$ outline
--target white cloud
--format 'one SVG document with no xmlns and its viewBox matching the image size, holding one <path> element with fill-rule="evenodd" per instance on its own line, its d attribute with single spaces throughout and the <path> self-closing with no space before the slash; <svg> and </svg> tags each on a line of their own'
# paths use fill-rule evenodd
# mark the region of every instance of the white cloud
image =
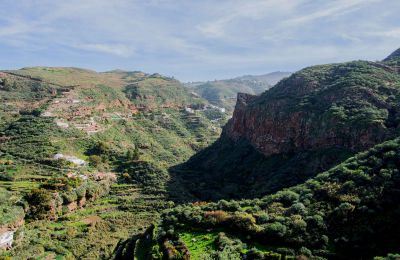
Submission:
<svg viewBox="0 0 400 260">
<path fill-rule="evenodd" d="M 246 1 L 229 1 L 224 5 L 217 10 L 219 10 L 216 14 L 217 18 L 213 20 L 203 23 L 197 26 L 197 29 L 207 37 L 213 37 L 217 38 L 226 36 L 229 27 L 235 20 L 248 19 L 256 21 L 269 16 L 275 16 L 279 14 L 286 14 L 292 12 L 294 8 L 300 4 L 304 0 L 285 0 L 277 1 L 269 0 L 265 1 L 255 0 L 250 0 Z"/>
<path fill-rule="evenodd" d="M 372 32 L 368 32 L 366 35 L 370 36 L 387 37 L 398 39 L 400 39 L 400 28 L 396 28 L 392 29 L 386 30 Z"/>
<path fill-rule="evenodd" d="M 4 60 L 9 51 L 22 52 L 21 57 L 27 57 L 26 53 L 53 62 L 52 57 L 58 54 L 57 61 L 74 57 L 73 62 L 82 61 L 86 67 L 122 67 L 135 69 L 138 67 L 171 75 L 178 75 L 198 73 L 205 77 L 216 78 L 221 71 L 238 70 L 242 65 L 244 73 L 250 73 L 249 68 L 256 68 L 268 70 L 275 66 L 285 70 L 284 64 L 291 69 L 311 64 L 359 58 L 377 58 L 397 47 L 400 36 L 400 21 L 396 12 L 400 7 L 400 0 L 337 0 L 333 1 L 297 0 L 201 0 L 156 0 L 142 1 L 120 0 L 111 1 L 107 0 L 2 0 L 2 9 L 0 9 L 0 29 L 1 45 L 0 54 Z M 89 52 L 94 61 L 88 61 L 85 56 Z M 134 55 L 135 59 L 125 59 Z M 32 59 L 32 63 L 39 59 Z"/>
<path fill-rule="evenodd" d="M 317 19 L 326 18 L 331 17 L 342 16 L 349 12 L 352 12 L 364 6 L 374 2 L 378 2 L 381 0 L 339 0 L 337 1 L 326 1 L 327 5 L 319 5 L 317 10 L 304 14 L 301 14 L 284 22 L 285 26 L 294 26 L 298 25 L 302 23 L 311 22 Z"/>
<path fill-rule="evenodd" d="M 133 55 L 134 53 L 134 48 L 131 47 L 123 44 L 113 44 L 93 43 L 79 43 L 81 44 L 77 44 L 73 47 L 78 48 L 83 50 L 99 52 L 116 55 L 123 57 L 129 57 Z"/>
</svg>

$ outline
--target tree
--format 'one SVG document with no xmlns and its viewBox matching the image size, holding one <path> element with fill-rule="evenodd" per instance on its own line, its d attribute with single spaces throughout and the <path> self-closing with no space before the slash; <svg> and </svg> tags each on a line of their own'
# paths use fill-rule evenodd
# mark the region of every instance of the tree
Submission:
<svg viewBox="0 0 400 260">
<path fill-rule="evenodd" d="M 266 234 L 271 236 L 274 237 L 282 237 L 286 234 L 287 230 L 286 226 L 278 222 L 274 222 L 266 226 L 265 230 Z"/>
<path fill-rule="evenodd" d="M 26 199 L 29 204 L 29 217 L 32 219 L 44 219 L 49 217 L 49 213 L 51 212 L 52 208 L 52 197 L 50 192 L 44 189 L 33 189 L 26 197 Z"/>
</svg>

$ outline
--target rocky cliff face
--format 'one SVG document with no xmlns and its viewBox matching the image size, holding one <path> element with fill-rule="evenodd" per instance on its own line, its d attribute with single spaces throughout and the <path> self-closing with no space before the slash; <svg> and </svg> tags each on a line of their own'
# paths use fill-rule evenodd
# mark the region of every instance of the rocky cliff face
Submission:
<svg viewBox="0 0 400 260">
<path fill-rule="evenodd" d="M 323 170 L 334 165 L 355 152 L 364 150 L 376 144 L 398 135 L 400 119 L 400 76 L 391 64 L 362 61 L 355 61 L 347 63 L 316 66 L 304 69 L 281 81 L 276 86 L 259 96 L 239 94 L 233 116 L 224 129 L 220 140 L 210 147 L 192 158 L 183 168 L 191 171 L 183 176 L 184 181 L 194 181 L 199 188 L 192 187 L 195 194 L 204 198 L 204 193 L 201 189 L 208 189 L 207 193 L 215 193 L 216 197 L 257 196 L 299 183 Z"/>
<path fill-rule="evenodd" d="M 224 134 L 233 140 L 244 139 L 251 143 L 257 150 L 267 156 L 283 153 L 296 152 L 303 150 L 332 147 L 345 147 L 355 151 L 365 149 L 388 138 L 393 135 L 393 130 L 397 127 L 397 123 L 389 125 L 394 115 L 398 116 L 399 110 L 394 97 L 399 94 L 398 89 L 389 87 L 398 84 L 398 77 L 393 75 L 393 79 L 388 79 L 381 78 L 381 69 L 372 63 L 348 63 L 350 64 L 337 65 L 327 68 L 326 75 L 317 78 L 321 71 L 320 67 L 311 68 L 315 70 L 309 75 L 310 70 L 300 71 L 281 83 L 275 88 L 258 97 L 239 94 L 233 117 L 224 129 Z M 367 69 L 354 74 L 361 78 L 366 77 L 368 81 L 357 83 L 350 77 L 357 65 L 365 65 Z M 335 72 L 345 70 L 343 77 L 337 76 Z M 377 82 L 377 86 L 367 87 L 372 80 Z M 328 77 L 333 77 L 332 81 L 328 82 L 322 80 Z M 309 78 L 316 78 L 314 81 Z"/>
</svg>

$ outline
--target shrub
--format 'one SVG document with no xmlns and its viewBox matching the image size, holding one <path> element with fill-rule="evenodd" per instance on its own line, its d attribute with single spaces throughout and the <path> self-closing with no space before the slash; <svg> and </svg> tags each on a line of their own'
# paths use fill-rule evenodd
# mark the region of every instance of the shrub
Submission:
<svg viewBox="0 0 400 260">
<path fill-rule="evenodd" d="M 301 247 L 299 250 L 299 255 L 302 255 L 307 257 L 311 257 L 312 255 L 311 249 L 310 251 L 309 249 L 305 247 Z"/>
<path fill-rule="evenodd" d="M 44 189 L 33 189 L 25 198 L 26 200 L 29 204 L 29 210 L 28 214 L 29 218 L 34 219 L 44 219 L 49 217 L 49 214 L 53 207 L 52 202 L 52 196 L 50 192 Z"/>
<path fill-rule="evenodd" d="M 213 224 L 217 224 L 222 223 L 228 220 L 229 216 L 227 212 L 220 210 L 216 210 L 218 211 L 208 211 L 204 213 L 204 217 L 205 219 Z"/>
<path fill-rule="evenodd" d="M 86 185 L 82 185 L 76 189 L 76 194 L 78 198 L 81 198 L 86 197 L 86 189 L 87 189 Z"/>
<path fill-rule="evenodd" d="M 292 204 L 299 199 L 299 194 L 298 194 L 295 192 L 289 190 L 285 190 L 283 191 L 279 191 L 276 195 L 272 196 L 273 200 L 281 203 L 288 206 Z"/>
<path fill-rule="evenodd" d="M 276 237 L 280 238 L 284 237 L 287 231 L 287 227 L 284 225 L 278 222 L 276 222 L 266 225 L 265 230 L 264 229 L 265 234 L 272 237 Z"/>
<path fill-rule="evenodd" d="M 294 214 L 305 215 L 307 212 L 306 208 L 303 204 L 299 202 L 294 204 L 289 208 L 287 212 L 290 214 Z"/>
<path fill-rule="evenodd" d="M 258 215 L 256 215 L 257 224 L 266 224 L 270 219 L 269 215 L 268 214 L 263 212 L 264 213 L 262 213 Z"/>
<path fill-rule="evenodd" d="M 241 212 L 236 212 L 231 216 L 230 220 L 231 224 L 233 227 L 243 231 L 254 231 L 256 222 L 255 218 L 251 215 L 247 213 Z"/>
</svg>

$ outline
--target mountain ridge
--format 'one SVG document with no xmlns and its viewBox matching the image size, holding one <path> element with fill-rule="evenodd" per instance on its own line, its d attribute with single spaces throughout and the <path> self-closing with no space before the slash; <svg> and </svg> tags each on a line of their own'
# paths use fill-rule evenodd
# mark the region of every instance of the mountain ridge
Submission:
<svg viewBox="0 0 400 260">
<path fill-rule="evenodd" d="M 358 151 L 364 150 L 376 144 L 397 136 L 399 122 L 400 75 L 393 69 L 389 69 L 381 64 L 367 61 L 354 61 L 346 63 L 321 65 L 306 68 L 293 74 L 259 96 L 240 94 L 232 117 L 224 127 L 221 137 L 216 143 L 195 155 L 187 162 L 176 168 L 180 171 L 188 171 L 181 175 L 184 182 L 199 198 L 208 199 L 264 195 L 306 180 L 319 171 L 325 170 Z M 197 187 L 191 182 L 203 184 Z M 223 187 L 217 183 L 227 183 Z"/>
<path fill-rule="evenodd" d="M 251 94 L 260 94 L 274 85 L 283 78 L 291 74 L 287 72 L 273 72 L 261 75 L 246 75 L 230 79 L 202 82 L 188 83 L 184 84 L 196 93 L 206 99 L 213 104 L 227 109 L 229 113 L 232 113 L 235 103 L 236 94 L 240 92 Z"/>
</svg>

